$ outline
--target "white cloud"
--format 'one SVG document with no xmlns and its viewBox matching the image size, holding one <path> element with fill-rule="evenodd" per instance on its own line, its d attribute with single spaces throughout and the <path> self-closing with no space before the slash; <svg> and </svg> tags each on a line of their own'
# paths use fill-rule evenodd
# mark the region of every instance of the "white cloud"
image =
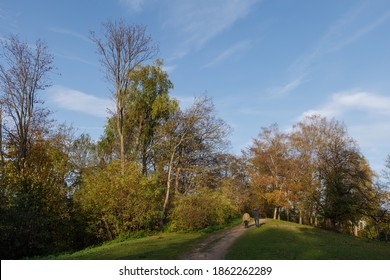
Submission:
<svg viewBox="0 0 390 280">
<path fill-rule="evenodd" d="M 168 73 L 169 74 L 170 74 L 176 69 L 176 65 L 163 65 L 162 68 L 162 70 Z"/>
<path fill-rule="evenodd" d="M 386 155 L 390 152 L 388 144 L 390 137 L 390 124 L 388 120 L 390 116 L 390 97 L 376 94 L 369 92 L 355 91 L 346 92 L 333 94 L 329 102 L 323 106 L 316 109 L 309 110 L 305 112 L 299 117 L 299 121 L 305 117 L 314 114 L 318 114 L 328 118 L 336 118 L 345 122 L 349 133 L 358 143 L 361 148 L 362 152 L 368 160 L 374 171 L 379 174 L 383 166 Z"/>
<path fill-rule="evenodd" d="M 282 97 L 287 95 L 294 90 L 300 86 L 304 81 L 306 75 L 304 74 L 303 74 L 300 76 L 294 77 L 294 79 L 290 80 L 285 84 L 280 86 L 270 88 L 266 91 L 273 97 Z"/>
<path fill-rule="evenodd" d="M 189 96 L 185 96 L 173 95 L 172 97 L 179 101 L 180 107 L 181 109 L 185 109 L 190 107 L 191 106 L 192 106 L 195 101 L 195 97 L 193 96 L 194 97 Z"/>
<path fill-rule="evenodd" d="M 185 56 L 192 48 L 196 50 L 201 48 L 210 40 L 233 25 L 239 20 L 247 16 L 253 7 L 260 0 L 249 0 L 245 1 L 237 0 L 217 0 L 211 1 L 207 0 L 187 1 L 176 0 L 169 2 L 168 9 L 166 16 L 167 19 L 164 26 L 174 29 L 183 40 L 182 44 L 182 48 L 179 52 L 181 57 Z"/>
<path fill-rule="evenodd" d="M 249 48 L 251 43 L 250 41 L 244 41 L 235 44 L 227 49 L 221 53 L 210 62 L 204 66 L 207 67 L 211 67 L 226 60 L 231 57 L 235 55 L 239 54 L 243 52 Z"/>
<path fill-rule="evenodd" d="M 13 12 L 9 10 L 7 10 L 0 8 L 0 22 L 2 26 L 8 28 L 12 29 L 12 30 L 17 28 L 18 24 L 18 18 L 19 18 L 21 14 L 20 12 L 16 13 Z"/>
<path fill-rule="evenodd" d="M 363 124 L 349 125 L 348 130 L 349 134 L 355 139 L 357 140 L 362 152 L 367 158 L 371 166 L 376 173 L 380 175 L 381 171 L 384 167 L 384 163 L 387 156 L 390 152 L 389 145 L 388 146 L 390 135 L 390 123 L 377 121 L 378 122 L 371 122 Z"/>
<path fill-rule="evenodd" d="M 360 39 L 385 23 L 386 21 L 390 19 L 390 10 L 376 10 L 374 17 L 367 12 L 371 3 L 369 0 L 353 7 L 331 25 L 321 38 L 311 48 L 296 59 L 289 67 L 289 73 L 291 73 L 292 78 L 287 84 L 277 87 L 282 90 L 283 95 L 288 94 L 299 86 L 302 82 L 301 77 L 308 75 L 312 65 L 320 60 L 326 55 L 343 49 Z M 301 82 L 296 85 L 293 84 L 296 80 Z M 287 86 L 294 85 L 290 87 Z"/>
<path fill-rule="evenodd" d="M 132 11 L 138 12 L 142 10 L 142 7 L 146 1 L 147 0 L 119 0 L 119 2 L 123 5 L 127 7 Z"/>
<path fill-rule="evenodd" d="M 317 114 L 328 117 L 336 117 L 341 116 L 345 114 L 350 111 L 359 111 L 373 115 L 390 116 L 390 97 L 386 96 L 377 95 L 373 93 L 365 92 L 361 92 L 351 91 L 349 92 L 339 93 L 333 94 L 331 100 L 325 105 L 317 109 L 308 110 L 301 115 L 301 118 L 313 114 Z"/>
<path fill-rule="evenodd" d="M 89 115 L 101 118 L 107 117 L 107 113 L 108 109 L 114 108 L 112 100 L 105 98 L 101 98 L 79 91 L 61 86 L 56 85 L 52 87 L 48 90 L 49 94 L 49 98 L 56 106 L 72 111 L 80 112 Z"/>
<path fill-rule="evenodd" d="M 49 28 L 50 31 L 55 33 L 67 35 L 80 39 L 86 42 L 92 43 L 92 41 L 86 36 L 82 34 L 69 30 L 65 28 L 62 28 L 53 27 Z"/>
</svg>

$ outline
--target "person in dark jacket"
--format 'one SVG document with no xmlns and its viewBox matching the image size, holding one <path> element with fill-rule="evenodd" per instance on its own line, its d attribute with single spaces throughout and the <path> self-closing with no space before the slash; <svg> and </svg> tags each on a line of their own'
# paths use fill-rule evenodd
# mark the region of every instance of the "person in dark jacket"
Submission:
<svg viewBox="0 0 390 280">
<path fill-rule="evenodd" d="M 253 216 L 255 223 L 256 227 L 259 227 L 260 225 L 260 214 L 258 208 L 255 208 L 253 212 Z"/>
</svg>

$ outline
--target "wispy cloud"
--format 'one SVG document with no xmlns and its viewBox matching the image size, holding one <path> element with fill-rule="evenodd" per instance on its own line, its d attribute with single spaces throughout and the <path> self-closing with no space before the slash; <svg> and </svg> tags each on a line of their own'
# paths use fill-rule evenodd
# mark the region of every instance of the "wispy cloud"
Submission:
<svg viewBox="0 0 390 280">
<path fill-rule="evenodd" d="M 166 19 L 164 26 L 173 29 L 182 40 L 178 57 L 182 57 L 192 50 L 199 50 L 209 41 L 235 24 L 239 20 L 247 16 L 253 7 L 260 0 L 248 0 L 244 1 L 238 0 L 217 0 L 211 1 L 207 0 L 187 1 L 175 0 L 168 3 Z"/>
<path fill-rule="evenodd" d="M 59 34 L 62 34 L 70 36 L 77 38 L 86 42 L 92 43 L 90 39 L 86 36 L 77 32 L 75 32 L 65 28 L 64 28 L 53 27 L 49 28 L 49 31 Z"/>
<path fill-rule="evenodd" d="M 267 90 L 268 93 L 273 97 L 279 98 L 287 95 L 291 92 L 297 88 L 304 82 L 307 73 L 303 73 L 299 76 L 297 76 L 290 80 L 286 83 L 278 86 L 272 87 Z"/>
<path fill-rule="evenodd" d="M 21 13 L 20 12 L 16 13 L 4 9 L 0 7 L 0 21 L 1 25 L 5 26 L 11 29 L 13 29 L 17 28 L 18 23 L 17 19 L 18 19 Z"/>
<path fill-rule="evenodd" d="M 228 59 L 233 56 L 240 54 L 245 51 L 250 47 L 251 42 L 249 41 L 244 41 L 235 44 L 227 49 L 221 53 L 211 61 L 207 64 L 206 63 L 205 67 L 211 67 Z"/>
<path fill-rule="evenodd" d="M 100 98 L 80 91 L 57 85 L 52 87 L 48 90 L 50 102 L 53 102 L 56 106 L 72 111 L 78 112 L 97 117 L 102 118 L 108 117 L 107 110 L 114 108 L 112 100 L 105 98 Z"/>
<path fill-rule="evenodd" d="M 142 6 L 144 5 L 147 0 L 119 0 L 120 4 L 121 4 L 126 7 L 131 11 L 134 12 L 138 12 L 142 10 Z"/>
<path fill-rule="evenodd" d="M 352 44 L 382 25 L 390 19 L 390 10 L 385 10 L 375 11 L 374 14 L 366 12 L 371 2 L 367 1 L 361 4 L 354 6 L 341 17 L 331 25 L 321 38 L 306 52 L 297 58 L 290 66 L 288 70 L 290 74 L 290 79 L 285 85 L 274 87 L 275 95 L 280 95 L 280 89 L 286 89 L 281 91 L 285 94 L 283 95 L 290 93 L 300 85 L 304 81 L 300 78 L 310 74 L 310 69 L 314 63 L 316 63 L 327 55 L 341 50 Z M 299 84 L 295 83 L 300 80 Z"/>
<path fill-rule="evenodd" d="M 176 69 L 176 65 L 163 65 L 162 69 L 169 74 L 170 74 Z"/>
<path fill-rule="evenodd" d="M 330 118 L 336 118 L 343 121 L 347 124 L 349 135 L 355 139 L 361 148 L 363 153 L 370 161 L 375 172 L 380 173 L 386 154 L 382 151 L 388 151 L 388 146 L 390 135 L 390 124 L 388 120 L 390 116 L 390 97 L 369 92 L 357 91 L 351 91 L 347 92 L 333 94 L 328 103 L 321 107 L 304 112 L 298 119 L 299 121 L 307 116 L 315 114 Z"/>
<path fill-rule="evenodd" d="M 321 108 L 309 110 L 303 113 L 300 118 L 310 115 L 316 114 L 332 118 L 342 116 L 349 112 L 354 111 L 359 111 L 367 114 L 374 115 L 390 116 L 390 97 L 386 96 L 377 95 L 373 93 L 365 92 L 353 91 L 348 92 L 340 93 L 333 94 L 331 100 Z"/>
<path fill-rule="evenodd" d="M 189 107 L 194 103 L 195 99 L 195 97 L 193 96 L 173 95 L 172 97 L 179 101 L 180 105 L 181 108 L 184 109 Z"/>
</svg>

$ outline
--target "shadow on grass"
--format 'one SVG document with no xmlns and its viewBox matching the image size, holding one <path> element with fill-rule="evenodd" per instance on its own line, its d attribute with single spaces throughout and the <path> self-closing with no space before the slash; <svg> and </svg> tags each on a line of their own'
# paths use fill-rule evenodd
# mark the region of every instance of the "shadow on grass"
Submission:
<svg viewBox="0 0 390 280">
<path fill-rule="evenodd" d="M 194 243 L 203 238 L 203 235 L 197 234 L 163 234 L 134 240 L 125 241 L 118 243 L 107 244 L 99 247 L 83 250 L 72 254 L 68 254 L 55 257 L 53 259 L 65 259 L 88 260 L 174 260 L 185 251 L 189 250 Z"/>
<path fill-rule="evenodd" d="M 348 260 L 354 260 L 358 259 L 367 260 L 382 259 L 386 260 L 390 259 L 390 243 L 379 242 L 372 240 L 364 239 L 310 227 L 291 223 L 272 221 L 263 225 L 259 228 L 252 228 L 245 232 L 229 250 L 226 259 L 260 259 L 283 260 L 335 260 L 339 259 Z"/>
</svg>

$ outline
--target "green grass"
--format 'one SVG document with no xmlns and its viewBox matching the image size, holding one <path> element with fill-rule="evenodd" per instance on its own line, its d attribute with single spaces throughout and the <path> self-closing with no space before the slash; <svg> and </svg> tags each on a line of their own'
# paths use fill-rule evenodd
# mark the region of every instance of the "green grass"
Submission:
<svg viewBox="0 0 390 280">
<path fill-rule="evenodd" d="M 280 221 L 269 220 L 259 228 L 252 227 L 245 232 L 229 250 L 226 259 L 253 259 L 288 260 L 359 260 L 373 260 L 377 259 L 390 260 L 390 243 L 376 241 L 323 230 L 317 228 Z"/>
<path fill-rule="evenodd" d="M 229 250 L 226 259 L 235 259 L 254 260 L 258 259 L 281 260 L 326 260 L 341 259 L 348 260 L 361 259 L 366 260 L 377 259 L 390 260 L 390 243 L 380 242 L 363 238 L 359 238 L 302 225 L 280 221 L 269 220 L 259 228 L 253 227 L 249 228 L 232 246 Z M 70 254 L 43 257 L 39 259 L 61 259 L 112 260 L 126 259 L 131 260 L 173 260 L 192 249 L 200 241 L 219 231 L 219 227 L 198 232 L 184 233 L 161 233 L 151 236 L 135 239 L 130 239 L 123 241 L 113 241 L 96 247 L 90 248 Z M 236 221 L 227 227 L 230 227 L 238 223 Z"/>
<path fill-rule="evenodd" d="M 81 260 L 118 260 L 122 259 L 135 260 L 153 260 L 176 259 L 180 254 L 189 249 L 192 244 L 204 236 L 200 233 L 162 233 L 157 235 L 136 239 L 131 239 L 120 242 L 114 241 L 97 247 L 89 248 L 70 254 L 65 254 L 54 256 L 43 257 L 43 259 L 49 259 L 70 260 L 74 259 Z"/>
<path fill-rule="evenodd" d="M 191 250 L 199 242 L 212 234 L 239 224 L 242 220 L 236 219 L 224 226 L 216 226 L 206 228 L 197 232 L 183 232 L 179 233 L 171 232 L 159 233 L 151 236 L 140 238 L 134 238 L 123 241 L 115 240 L 96 247 L 88 248 L 74 253 L 55 255 L 43 257 L 39 257 L 38 259 L 78 260 L 118 260 L 122 259 L 135 260 L 172 260 L 177 259 L 183 254 Z"/>
</svg>

